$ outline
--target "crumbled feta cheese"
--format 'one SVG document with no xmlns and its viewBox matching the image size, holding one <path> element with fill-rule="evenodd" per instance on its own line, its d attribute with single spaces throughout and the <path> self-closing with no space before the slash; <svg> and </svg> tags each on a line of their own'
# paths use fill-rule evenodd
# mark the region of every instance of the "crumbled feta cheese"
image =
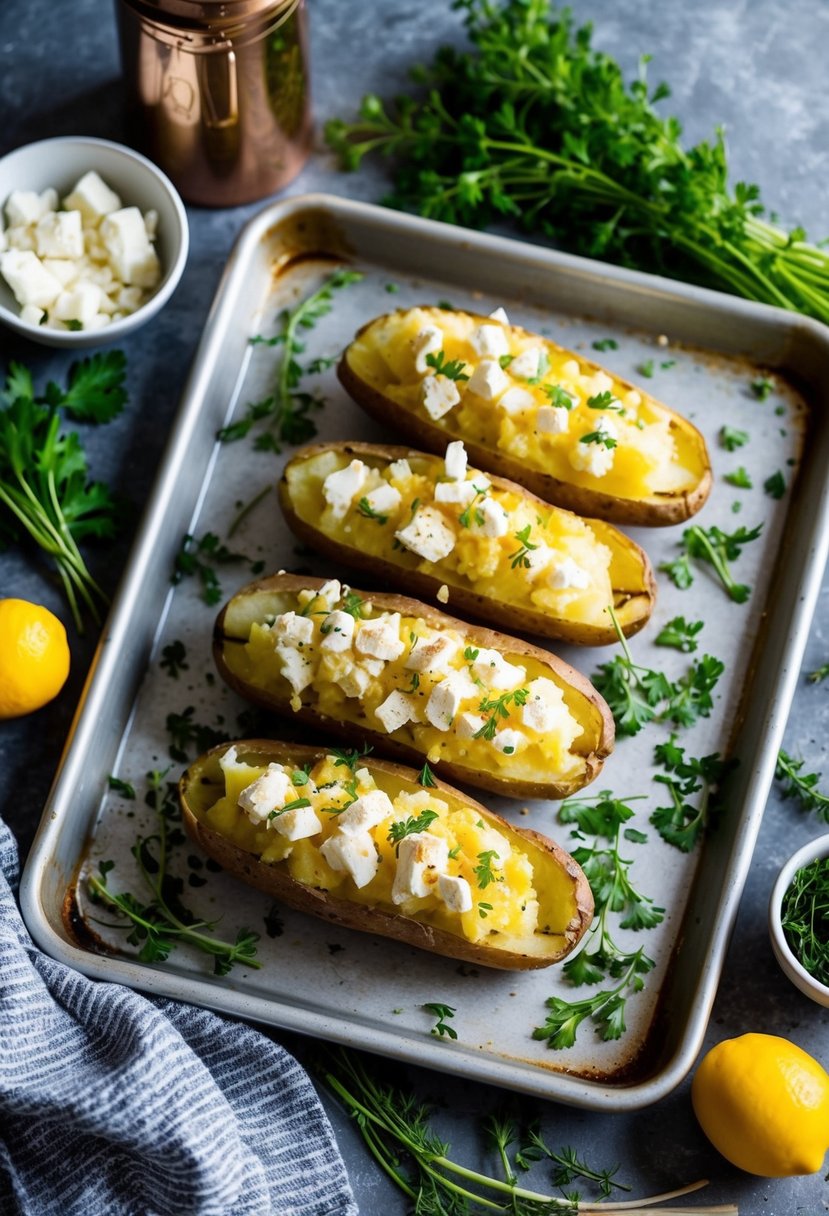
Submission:
<svg viewBox="0 0 829 1216">
<path fill-rule="evenodd" d="M 395 537 L 405 548 L 430 562 L 439 562 L 451 552 L 455 545 L 455 535 L 439 511 L 431 507 L 425 507 L 418 510 L 412 520 L 406 527 L 395 532 Z"/>
<path fill-rule="evenodd" d="M 271 811 L 281 808 L 288 799 L 288 793 L 293 788 L 290 776 L 280 764 L 271 763 L 265 772 L 242 790 L 238 797 L 238 806 L 245 812 L 252 823 L 258 824 L 266 820 Z M 230 759 L 226 755 L 225 762 Z"/>
<path fill-rule="evenodd" d="M 365 693 L 371 681 L 369 673 L 362 668 L 355 665 L 345 671 L 336 678 L 335 682 L 347 698 L 359 698 Z"/>
<path fill-rule="evenodd" d="M 542 352 L 542 347 L 532 347 L 523 351 L 512 360 L 509 366 L 510 375 L 529 380 L 538 376 Z"/>
<path fill-rule="evenodd" d="M 618 439 L 618 429 L 616 423 L 605 415 L 603 415 L 599 418 L 596 429 L 599 433 L 612 439 Z"/>
<path fill-rule="evenodd" d="M 416 720 L 415 702 L 412 698 L 395 689 L 375 710 L 375 715 L 382 725 L 385 731 L 390 734 L 405 725 L 410 721 Z"/>
<path fill-rule="evenodd" d="M 386 613 L 374 619 L 361 621 L 359 629 L 356 634 L 355 648 L 358 653 L 386 661 L 394 660 L 404 652 L 405 645 L 400 638 L 400 613 Z"/>
<path fill-rule="evenodd" d="M 474 370 L 467 384 L 468 391 L 486 400 L 493 401 L 506 391 L 509 386 L 509 379 L 497 361 L 493 359 L 484 359 Z"/>
<path fill-rule="evenodd" d="M 592 476 L 599 478 L 605 476 L 614 463 L 615 449 L 606 447 L 603 443 L 586 443 L 579 441 L 574 447 L 570 454 L 569 459 L 571 465 L 575 470 L 586 472 Z"/>
<path fill-rule="evenodd" d="M 482 716 L 471 711 L 463 711 L 455 717 L 454 724 L 455 733 L 461 738 L 474 738 L 485 725 L 485 721 Z"/>
<path fill-rule="evenodd" d="M 102 243 L 107 251 L 109 261 L 118 278 L 125 284 L 135 284 L 142 287 L 154 287 L 160 278 L 160 267 L 156 253 L 147 236 L 142 215 L 138 207 L 126 207 L 106 215 L 101 222 L 99 229 Z"/>
<path fill-rule="evenodd" d="M 449 443 L 446 449 L 444 462 L 446 476 L 452 481 L 462 481 L 466 478 L 468 465 L 468 457 L 462 440 L 458 440 Z"/>
<path fill-rule="evenodd" d="M 461 914 L 470 911 L 473 906 L 471 887 L 467 880 L 460 876 L 452 876 L 441 873 L 438 878 L 438 893 L 449 911 Z"/>
<path fill-rule="evenodd" d="M 490 319 L 499 322 L 504 325 L 509 325 L 509 320 L 508 315 L 503 307 L 499 306 L 489 314 Z"/>
<path fill-rule="evenodd" d="M 380 864 L 380 860 L 372 838 L 368 833 L 356 836 L 342 835 L 338 833 L 330 837 L 321 845 L 320 852 L 332 870 L 348 873 L 358 889 L 365 887 L 374 877 Z"/>
<path fill-rule="evenodd" d="M 525 567 L 530 573 L 530 577 L 536 577 L 543 570 L 547 568 L 553 559 L 553 551 L 545 544 L 541 543 L 537 543 L 535 548 L 527 552 L 524 556 Z"/>
<path fill-rule="evenodd" d="M 389 474 L 392 479 L 404 482 L 408 481 L 412 476 L 412 470 L 408 460 L 403 458 L 390 462 L 389 469 Z"/>
<path fill-rule="evenodd" d="M 534 396 L 528 391 L 519 387 L 510 387 L 499 399 L 498 406 L 511 416 L 533 408 L 536 403 Z"/>
<path fill-rule="evenodd" d="M 12 249 L 0 256 L 0 270 L 20 306 L 33 305 L 48 311 L 61 292 L 61 285 L 58 280 L 44 269 L 40 261 L 33 252 Z"/>
<path fill-rule="evenodd" d="M 44 310 L 34 305 L 25 305 L 22 309 L 20 315 L 21 320 L 30 325 L 39 325 L 46 315 Z"/>
<path fill-rule="evenodd" d="M 63 287 L 67 287 L 77 279 L 80 273 L 77 263 L 67 259 L 53 258 L 43 258 L 43 267 L 59 281 Z M 85 269 L 84 276 L 89 282 L 96 282 L 102 289 L 109 284 L 99 281 L 93 277 L 93 272 Z"/>
<path fill-rule="evenodd" d="M 415 356 L 415 368 L 418 373 L 423 374 L 429 372 L 429 365 L 426 361 L 427 355 L 436 354 L 442 349 L 444 339 L 442 331 L 435 326 L 427 325 L 412 339 L 412 349 Z"/>
<path fill-rule="evenodd" d="M 635 390 L 629 390 L 624 397 L 624 404 L 630 409 L 636 409 L 642 402 L 641 394 Z"/>
<path fill-rule="evenodd" d="M 380 514 L 389 513 L 398 507 L 401 501 L 401 493 L 394 487 L 385 481 L 365 495 L 366 502 L 371 510 Z"/>
<path fill-rule="evenodd" d="M 359 797 L 337 816 L 337 829 L 347 835 L 359 835 L 377 826 L 392 815 L 394 808 L 391 800 L 385 792 L 379 789 L 373 789 Z"/>
<path fill-rule="evenodd" d="M 435 502 L 468 506 L 477 495 L 476 485 L 471 481 L 452 481 L 436 482 L 434 496 Z"/>
<path fill-rule="evenodd" d="M 561 371 L 564 378 L 573 381 L 580 375 L 581 369 L 579 363 L 573 359 L 568 359 L 562 366 Z"/>
<path fill-rule="evenodd" d="M 444 605 L 448 603 L 449 599 L 449 589 L 446 584 L 442 584 L 436 593 L 436 599 Z"/>
<path fill-rule="evenodd" d="M 51 318 L 62 321 L 78 321 L 85 327 L 99 311 L 103 293 L 99 287 L 91 283 L 77 282 L 71 289 L 61 292 L 51 308 Z"/>
<path fill-rule="evenodd" d="M 494 538 L 504 536 L 508 529 L 509 514 L 502 505 L 492 498 L 485 498 L 482 502 L 480 507 L 483 519 L 481 530 L 484 536 Z"/>
<path fill-rule="evenodd" d="M 50 209 L 49 199 L 32 191 L 23 191 L 15 190 L 10 195 L 5 206 L 6 219 L 9 226 L 21 226 L 26 227 L 36 224 L 41 217 Z"/>
<path fill-rule="evenodd" d="M 367 466 L 358 459 L 353 459 L 347 466 L 328 475 L 323 482 L 323 496 L 336 520 L 342 519 L 347 512 L 355 496 L 361 492 L 368 475 Z"/>
<path fill-rule="evenodd" d="M 590 585 L 590 575 L 584 568 L 580 566 L 570 557 L 566 556 L 560 561 L 555 563 L 548 579 L 549 586 L 554 590 L 585 589 Z"/>
<path fill-rule="evenodd" d="M 35 251 L 34 233 L 32 228 L 21 226 L 12 226 L 7 229 L 6 235 L 9 248 L 16 249 L 22 251 Z"/>
<path fill-rule="evenodd" d="M 592 377 L 590 388 L 591 395 L 599 395 L 605 392 L 611 391 L 613 387 L 613 382 L 612 378 L 599 369 Z"/>
<path fill-rule="evenodd" d="M 429 636 L 418 638 L 405 664 L 405 669 L 419 672 L 438 673 L 445 673 L 458 653 L 459 647 L 457 642 L 444 634 L 434 633 Z"/>
<path fill-rule="evenodd" d="M 568 431 L 570 422 L 570 411 L 565 407 L 540 406 L 536 416 L 536 428 L 538 432 L 549 434 L 560 434 Z"/>
<path fill-rule="evenodd" d="M 378 677 L 383 673 L 385 666 L 385 659 L 366 658 L 360 663 L 360 667 L 366 671 L 371 677 Z"/>
<path fill-rule="evenodd" d="M 308 644 L 313 640 L 314 624 L 310 617 L 302 616 L 293 611 L 289 611 L 278 616 L 270 630 L 278 644 L 295 647 L 304 644 Z"/>
<path fill-rule="evenodd" d="M 478 355 L 489 357 L 497 359 L 509 352 L 508 336 L 500 325 L 490 325 L 484 324 L 477 327 L 470 335 L 469 342 Z"/>
<path fill-rule="evenodd" d="M 444 376 L 427 375 L 422 382 L 422 401 L 428 415 L 434 420 L 440 419 L 460 401 L 460 396 L 456 383 L 452 380 Z"/>
<path fill-rule="evenodd" d="M 91 224 L 96 224 L 106 215 L 122 208 L 122 200 L 101 178 L 95 171 L 89 171 L 81 177 L 72 190 L 63 200 L 63 206 L 68 210 L 78 210 L 82 215 L 84 220 Z"/>
<path fill-rule="evenodd" d="M 489 689 L 495 689 L 501 691 L 514 689 L 523 681 L 526 675 L 525 668 L 512 664 L 497 650 L 481 648 L 471 667 L 473 677 L 481 681 Z"/>
<path fill-rule="evenodd" d="M 323 620 L 321 627 L 322 639 L 320 645 L 320 650 L 337 653 L 347 651 L 351 647 L 355 624 L 355 618 L 349 613 L 339 610 L 334 610 Z"/>
<path fill-rule="evenodd" d="M 465 670 L 454 670 L 434 686 L 424 711 L 429 724 L 442 731 L 448 731 L 459 708 L 464 700 L 477 694 L 479 690 Z"/>
<path fill-rule="evenodd" d="M 332 610 L 341 597 L 342 593 L 342 587 L 340 581 L 336 579 L 332 579 L 325 582 L 316 594 L 325 601 L 329 608 Z"/>
<path fill-rule="evenodd" d="M 318 835 L 322 830 L 322 825 L 312 806 L 292 807 L 291 809 L 277 813 L 268 823 L 278 833 L 290 841 L 296 841 Z"/>
<path fill-rule="evenodd" d="M 448 844 L 445 839 L 427 832 L 409 834 L 400 841 L 396 872 L 392 888 L 392 900 L 397 906 L 412 898 L 424 898 L 434 893 L 441 873 L 445 873 L 448 863 Z"/>
<path fill-rule="evenodd" d="M 513 754 L 521 749 L 527 742 L 526 737 L 519 731 L 509 728 L 498 731 L 493 737 L 492 742 L 493 747 L 505 754 Z"/>
<path fill-rule="evenodd" d="M 63 259 L 80 259 L 84 252 L 84 241 L 80 211 L 67 211 L 45 213 L 37 222 L 34 233 L 36 249 L 39 256 Z"/>
<path fill-rule="evenodd" d="M 538 677 L 527 685 L 528 698 L 521 710 L 521 718 L 523 725 L 541 734 L 546 734 L 554 730 L 561 719 L 562 715 L 567 716 L 568 712 L 564 703 L 562 691 L 555 682 L 545 677 Z"/>
<path fill-rule="evenodd" d="M 278 645 L 275 649 L 275 653 L 279 661 L 280 673 L 289 683 L 296 694 L 301 693 L 313 680 L 314 664 L 292 646 Z"/>
</svg>

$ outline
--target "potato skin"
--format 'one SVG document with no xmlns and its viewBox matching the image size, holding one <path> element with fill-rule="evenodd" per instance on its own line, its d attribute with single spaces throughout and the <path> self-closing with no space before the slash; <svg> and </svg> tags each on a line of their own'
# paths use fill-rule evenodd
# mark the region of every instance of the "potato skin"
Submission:
<svg viewBox="0 0 829 1216">
<path fill-rule="evenodd" d="M 349 395 L 374 419 L 387 426 L 391 423 L 408 441 L 438 455 L 443 453 L 448 440 L 462 437 L 471 462 L 483 470 L 515 481 L 546 501 L 580 515 L 633 526 L 669 526 L 684 522 L 702 508 L 713 484 L 709 457 L 703 437 L 691 422 L 672 411 L 671 430 L 681 430 L 692 437 L 704 457 L 704 470 L 698 484 L 690 491 L 666 493 L 643 499 L 627 499 L 570 483 L 526 466 L 520 460 L 501 450 L 483 446 L 474 439 L 401 407 L 372 385 L 363 380 L 349 362 L 350 345 L 344 352 L 337 366 L 338 378 Z M 358 329 L 355 340 L 361 338 L 380 317 Z M 631 382 L 615 376 L 626 389 L 636 389 Z M 578 356 L 581 362 L 602 371 L 599 365 Z M 510 326 L 518 334 L 530 333 L 517 326 Z M 488 318 L 475 316 L 484 323 Z"/>
<path fill-rule="evenodd" d="M 402 914 L 353 902 L 298 882 L 276 864 L 266 864 L 202 822 L 192 804 L 192 794 L 209 759 L 226 750 L 231 744 L 223 744 L 198 758 L 183 774 L 178 785 L 184 827 L 195 843 L 229 873 L 288 906 L 346 928 L 379 935 L 446 957 L 501 970 L 532 970 L 554 965 L 571 953 L 591 924 L 595 904 L 590 887 L 578 863 L 557 843 L 530 829 L 520 829 L 454 788 L 436 779 L 436 792 L 473 808 L 482 818 L 512 839 L 536 848 L 567 875 L 573 886 L 575 913 L 565 931 L 564 948 L 554 949 L 554 937 L 537 934 L 550 948 L 549 954 L 534 954 L 477 943 Z M 324 758 L 327 749 L 257 739 L 238 742 L 237 747 L 261 753 L 269 760 L 300 765 Z M 417 788 L 417 771 L 371 757 L 364 762 L 368 768 L 405 780 Z"/>
<path fill-rule="evenodd" d="M 418 617 L 434 629 L 455 628 L 475 646 L 500 650 L 504 654 L 535 659 L 551 669 L 584 700 L 596 723 L 593 746 L 584 757 L 585 768 L 581 780 L 557 781 L 540 778 L 534 781 L 487 773 L 453 761 L 442 760 L 433 767 L 450 778 L 498 794 L 522 798 L 563 799 L 572 795 L 595 779 L 613 748 L 615 737 L 615 723 L 609 707 L 587 678 L 552 653 L 519 639 L 459 620 L 418 601 L 397 595 L 357 591 L 383 611 Z M 381 752 L 403 761 L 423 763 L 423 753 L 365 725 L 335 720 L 305 704 L 297 711 L 291 710 L 288 700 L 267 691 L 253 687 L 237 677 L 224 656 L 225 645 L 240 643 L 228 636 L 224 627 L 229 604 L 219 612 L 214 629 L 213 656 L 219 673 L 226 683 L 244 698 L 295 721 L 304 722 L 357 746 L 369 743 Z M 262 591 L 296 593 L 305 588 L 319 590 L 327 580 L 288 574 L 280 574 L 258 580 L 241 589 L 233 600 Z"/>
<path fill-rule="evenodd" d="M 348 547 L 299 515 L 291 497 L 288 476 L 290 468 L 327 450 L 337 450 L 350 457 L 390 461 L 423 454 L 402 446 L 357 442 L 337 442 L 307 446 L 299 450 L 286 467 L 278 488 L 280 505 L 284 518 L 293 532 L 316 551 L 372 575 L 381 583 L 387 579 L 418 598 L 433 596 L 446 579 L 439 575 L 410 569 L 394 561 L 393 556 L 380 558 L 357 547 Z M 595 646 L 616 644 L 617 637 L 611 623 L 605 626 L 551 615 L 526 606 L 510 604 L 478 593 L 466 586 L 451 583 L 451 601 L 458 609 L 508 630 L 516 630 L 578 645 Z M 617 617 L 625 637 L 631 637 L 648 623 L 656 601 L 656 584 L 647 554 L 631 539 L 602 521 L 585 520 L 599 534 L 598 538 L 614 551 L 632 556 L 641 568 L 639 586 L 620 593 L 616 603 Z M 492 486 L 503 491 L 512 491 L 546 511 L 551 506 L 517 483 L 491 474 Z"/>
</svg>

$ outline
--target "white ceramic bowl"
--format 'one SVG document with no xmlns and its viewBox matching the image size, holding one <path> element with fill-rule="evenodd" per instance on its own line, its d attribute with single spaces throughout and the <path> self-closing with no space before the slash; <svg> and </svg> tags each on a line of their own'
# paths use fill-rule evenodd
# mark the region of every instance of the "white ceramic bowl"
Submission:
<svg viewBox="0 0 829 1216">
<path fill-rule="evenodd" d="M 155 316 L 172 294 L 182 275 L 188 252 L 189 236 L 185 209 L 180 197 L 169 179 L 148 159 L 126 146 L 93 137 L 57 137 L 26 145 L 11 152 L 0 160 L 0 208 L 14 189 L 40 191 L 53 186 L 61 198 L 68 193 L 83 174 L 93 169 L 120 196 L 125 206 L 137 205 L 143 213 L 152 208 L 159 214 L 156 246 L 162 270 L 161 281 L 145 304 L 131 314 L 100 330 L 58 330 L 23 322 L 19 316 L 20 308 L 6 282 L 0 276 L 0 321 L 21 335 L 48 346 L 80 349 L 120 340 Z"/>
<path fill-rule="evenodd" d="M 769 907 L 769 929 L 772 947 L 776 958 L 783 972 L 800 991 L 822 1006 L 829 1008 L 829 988 L 813 977 L 798 960 L 787 943 L 782 927 L 782 902 L 796 872 L 814 860 L 829 857 L 829 833 L 812 841 L 796 852 L 783 866 L 772 890 Z"/>
</svg>

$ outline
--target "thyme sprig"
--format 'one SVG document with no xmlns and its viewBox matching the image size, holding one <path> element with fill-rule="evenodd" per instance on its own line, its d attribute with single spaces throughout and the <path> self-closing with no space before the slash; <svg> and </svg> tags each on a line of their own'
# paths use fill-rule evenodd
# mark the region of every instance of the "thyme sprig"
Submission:
<svg viewBox="0 0 829 1216">
<path fill-rule="evenodd" d="M 803 759 L 797 760 L 781 748 L 778 756 L 775 777 L 781 784 L 784 798 L 796 798 L 805 810 L 814 812 L 829 823 L 829 795 L 824 794 L 818 787 L 822 777 L 822 773 L 802 773 L 805 763 Z"/>
</svg>

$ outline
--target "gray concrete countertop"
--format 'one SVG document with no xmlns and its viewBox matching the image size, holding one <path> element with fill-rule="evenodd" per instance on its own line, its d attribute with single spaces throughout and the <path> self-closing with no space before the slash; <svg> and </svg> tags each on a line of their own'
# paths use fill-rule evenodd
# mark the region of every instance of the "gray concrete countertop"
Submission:
<svg viewBox="0 0 829 1216">
<path fill-rule="evenodd" d="M 821 0 L 782 5 L 770 0 L 642 3 L 638 0 L 575 0 L 576 18 L 594 21 L 596 44 L 617 57 L 632 75 L 639 53 L 652 52 L 651 79 L 668 79 L 674 93 L 668 104 L 693 142 L 725 125 L 733 180 L 758 181 L 766 204 L 789 227 L 801 222 L 815 239 L 827 235 L 826 184 L 829 179 L 829 101 L 825 67 L 829 50 L 829 11 Z M 123 140 L 118 55 L 111 7 L 96 0 L 57 4 L 49 0 L 5 0 L 0 11 L 0 154 L 33 139 L 60 134 L 87 134 Z M 149 490 L 207 310 L 232 241 L 257 205 L 221 211 L 190 208 L 191 255 L 182 283 L 160 316 L 123 345 L 128 355 L 131 407 L 114 423 L 87 436 L 93 475 L 123 488 L 140 511 Z M 520 1100 L 521 1115 L 536 1107 L 549 1143 L 572 1146 L 603 1167 L 617 1162 L 634 1195 L 655 1193 L 703 1176 L 712 1179 L 704 1201 L 737 1203 L 743 1216 L 815 1215 L 829 1209 L 823 1176 L 767 1181 L 732 1170 L 709 1146 L 693 1120 L 687 1082 L 659 1105 L 632 1115 L 598 1114 Z M 813 1054 L 829 1062 L 829 1015 L 793 990 L 773 961 L 766 931 L 766 905 L 775 873 L 786 856 L 825 827 L 773 789 L 705 1045 L 752 1029 L 789 1036 Z M 365 90 L 391 96 L 404 86 L 408 69 L 441 43 L 461 39 L 460 16 L 440 0 L 310 1 L 314 106 L 319 129 L 327 117 L 352 115 Z M 24 854 L 31 842 L 94 650 L 95 637 L 72 638 L 73 669 L 64 695 L 36 716 L 0 724 L 0 813 L 13 826 Z M 406 1070 L 403 1077 L 441 1107 L 440 1128 L 457 1160 L 483 1164 L 478 1115 L 511 1101 L 509 1095 L 423 1071 Z M 409 1206 L 364 1150 L 356 1128 L 326 1100 L 364 1216 L 403 1214 Z M 829 775 L 829 685 L 810 685 L 801 679 L 786 734 L 786 747 Z M 289 193 L 321 190 L 376 201 L 387 184 L 382 165 L 367 165 L 357 176 L 340 174 L 321 145 Z M 36 558 L 15 549 L 0 554 L 0 595 L 35 599 L 66 617 L 59 593 Z M 72 359 L 1 331 L 0 366 L 14 358 L 32 367 L 38 381 L 63 377 Z M 804 668 L 807 672 L 829 660 L 829 580 L 823 588 Z M 108 592 L 114 590 L 130 543 L 130 531 L 116 546 L 92 553 L 92 566 Z M 309 1045 L 292 1039 L 290 1046 L 303 1057 Z M 543 1187 L 543 1166 L 533 1177 Z"/>
</svg>

